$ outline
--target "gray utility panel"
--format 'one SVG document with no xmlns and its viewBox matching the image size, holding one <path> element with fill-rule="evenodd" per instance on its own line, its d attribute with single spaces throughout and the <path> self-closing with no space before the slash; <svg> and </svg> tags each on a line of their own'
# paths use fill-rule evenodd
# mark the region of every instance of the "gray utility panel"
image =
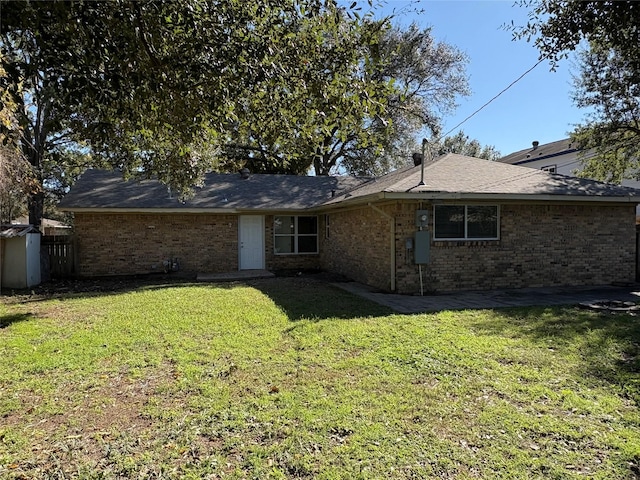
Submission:
<svg viewBox="0 0 640 480">
<path fill-rule="evenodd" d="M 414 260 L 415 264 L 428 264 L 430 261 L 430 230 L 422 230 L 415 232 L 414 253 Z"/>
</svg>

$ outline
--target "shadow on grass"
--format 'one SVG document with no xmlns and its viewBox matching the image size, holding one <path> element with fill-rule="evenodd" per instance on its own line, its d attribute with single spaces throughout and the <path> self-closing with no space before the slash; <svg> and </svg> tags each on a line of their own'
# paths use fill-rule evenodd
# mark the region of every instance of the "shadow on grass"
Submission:
<svg viewBox="0 0 640 480">
<path fill-rule="evenodd" d="M 485 331 L 493 335 L 501 335 L 513 338 L 527 338 L 541 346 L 561 351 L 568 350 L 578 351 L 582 359 L 580 375 L 595 381 L 604 381 L 617 386 L 627 397 L 633 399 L 640 407 L 640 318 L 624 314 L 613 314 L 599 313 L 572 307 L 535 307 L 531 308 L 505 309 L 491 319 L 473 323 L 474 329 Z"/>
<path fill-rule="evenodd" d="M 72 280 L 43 284 L 35 290 L 35 295 L 29 290 L 2 297 L 7 303 L 28 303 L 46 301 L 53 298 L 60 299 L 101 297 L 133 292 L 171 288 L 208 287 L 231 290 L 240 286 L 249 286 L 257 289 L 267 296 L 293 321 L 304 319 L 318 320 L 332 318 L 348 319 L 362 317 L 388 315 L 393 313 L 390 309 L 376 304 L 331 285 L 313 274 L 299 276 L 212 283 L 204 282 L 195 282 L 191 279 L 168 276 L 147 276 L 135 278 L 130 277 L 88 280 Z"/>
<path fill-rule="evenodd" d="M 29 320 L 33 318 L 32 314 L 18 313 L 19 314 L 14 314 L 0 315 L 0 329 L 6 328 L 16 323 Z"/>
<path fill-rule="evenodd" d="M 55 281 L 44 283 L 34 289 L 24 290 L 13 290 L 10 295 L 5 292 L 1 298 L 7 303 L 30 303 L 46 301 L 53 299 L 87 298 L 109 296 L 132 292 L 150 290 L 159 290 L 167 288 L 178 288 L 208 285 L 206 283 L 193 281 L 193 279 L 167 276 L 142 276 L 140 277 L 127 277 L 69 280 Z M 233 284 L 219 283 L 214 286 L 221 288 L 233 288 Z"/>
<path fill-rule="evenodd" d="M 305 319 L 316 321 L 327 319 L 350 319 L 364 317 L 372 317 L 389 315 L 393 313 L 390 309 L 350 293 L 328 283 L 309 276 L 258 280 L 248 283 L 271 299 L 277 305 L 283 310 L 290 320 L 294 322 Z"/>
</svg>

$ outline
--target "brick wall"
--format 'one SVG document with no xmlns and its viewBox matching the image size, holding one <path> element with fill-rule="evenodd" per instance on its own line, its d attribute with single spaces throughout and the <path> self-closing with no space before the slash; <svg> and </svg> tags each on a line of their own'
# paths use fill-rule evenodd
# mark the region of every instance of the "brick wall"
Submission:
<svg viewBox="0 0 640 480">
<path fill-rule="evenodd" d="M 427 291 L 443 291 L 571 285 L 588 285 L 609 284 L 616 281 L 629 282 L 635 280 L 635 206 L 556 205 L 501 205 L 500 210 L 500 239 L 496 241 L 431 242 L 430 263 L 423 267 L 424 286 Z M 415 293 L 419 291 L 419 269 L 405 258 L 404 238 L 413 235 L 415 218 L 407 210 L 416 209 L 406 204 L 399 208 L 396 217 L 397 254 L 399 261 L 397 273 L 397 290 L 402 293 Z"/>
<path fill-rule="evenodd" d="M 83 276 L 124 275 L 159 272 L 163 272 L 163 262 L 171 258 L 178 258 L 181 270 L 187 272 L 205 272 L 209 273 L 233 271 L 238 269 L 238 223 L 236 215 L 195 214 L 99 214 L 75 213 L 75 230 L 78 238 L 79 274 Z"/>
<path fill-rule="evenodd" d="M 633 281 L 635 277 L 635 206 L 555 205 L 501 205 L 500 210 L 500 239 L 495 241 L 431 242 L 430 263 L 422 268 L 425 291 L 443 291 L 564 285 L 591 285 Z M 99 214 L 75 213 L 75 226 L 78 240 L 79 274 L 86 276 L 138 274 L 163 271 L 163 261 L 178 257 L 182 271 L 215 273 L 238 270 L 238 217 L 234 215 L 210 214 Z M 342 274 L 357 281 L 385 290 L 391 290 L 390 240 L 392 223 L 386 215 L 392 215 L 395 241 L 396 289 L 399 293 L 418 293 L 420 288 L 419 267 L 413 264 L 413 253 L 406 248 L 406 242 L 415 232 L 415 210 L 419 208 L 418 201 L 379 205 L 380 212 L 369 206 L 330 213 L 328 230 L 325 215 L 319 215 L 318 236 L 320 255 L 273 255 L 273 216 L 265 216 L 265 263 L 267 269 L 322 269 Z M 424 203 L 423 208 L 432 211 L 432 206 Z"/>
<path fill-rule="evenodd" d="M 323 247 L 321 253 L 321 265 L 323 269 L 344 275 L 354 280 L 385 290 L 390 290 L 390 240 L 391 221 L 381 213 L 368 206 L 353 210 L 329 213 L 329 229 L 324 223 L 323 239 Z M 387 214 L 395 214 L 395 205 L 378 207 Z M 327 217 L 323 217 L 325 223 Z"/>
<path fill-rule="evenodd" d="M 126 275 L 162 272 L 164 268 L 163 262 L 171 258 L 178 258 L 181 271 L 193 273 L 220 273 L 238 270 L 238 215 L 204 214 L 98 214 L 75 213 L 75 222 L 79 251 L 79 274 L 83 276 Z M 273 216 L 265 216 L 265 265 L 268 270 L 318 269 L 320 265 L 319 254 L 303 255 L 275 255 L 273 247 Z M 323 227 L 319 217 L 319 230 Z M 319 242 L 322 236 L 319 232 Z"/>
<path fill-rule="evenodd" d="M 430 263 L 422 267 L 425 292 L 568 285 L 592 285 L 634 281 L 635 276 L 635 206 L 551 205 L 501 205 L 500 210 L 500 239 L 493 241 L 430 241 Z M 390 220 L 370 207 L 330 213 L 329 238 L 325 239 L 321 257 L 321 268 L 342 274 L 357 281 L 385 290 L 390 290 L 390 265 L 389 250 Z M 407 239 L 413 238 L 415 231 L 415 212 L 421 205 L 417 202 L 401 202 L 379 207 L 394 218 L 396 292 L 411 294 L 420 292 L 419 267 L 413 263 L 413 252 L 407 249 Z M 429 230 L 433 231 L 433 215 L 429 215 Z M 432 205 L 425 203 L 421 207 L 432 212 Z"/>
</svg>

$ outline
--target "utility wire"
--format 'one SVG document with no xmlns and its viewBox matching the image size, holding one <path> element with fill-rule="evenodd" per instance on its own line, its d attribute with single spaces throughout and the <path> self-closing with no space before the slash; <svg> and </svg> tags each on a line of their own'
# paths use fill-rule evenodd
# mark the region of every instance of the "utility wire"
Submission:
<svg viewBox="0 0 640 480">
<path fill-rule="evenodd" d="M 546 57 L 541 59 L 535 64 L 516 79 L 512 82 L 505 88 L 483 105 L 443 135 L 442 135 L 436 140 L 439 141 L 461 126 L 494 101 L 513 86 L 534 69 L 546 59 Z"/>
</svg>

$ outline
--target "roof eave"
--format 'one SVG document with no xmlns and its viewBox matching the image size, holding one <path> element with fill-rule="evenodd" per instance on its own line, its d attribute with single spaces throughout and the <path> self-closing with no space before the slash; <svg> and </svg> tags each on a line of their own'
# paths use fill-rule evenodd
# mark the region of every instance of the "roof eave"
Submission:
<svg viewBox="0 0 640 480">
<path fill-rule="evenodd" d="M 383 199 L 385 198 L 385 192 L 377 192 L 377 193 L 347 198 L 340 200 L 335 200 L 328 202 L 309 208 L 309 209 L 314 211 L 330 209 L 334 207 L 341 207 L 358 205 L 362 204 L 366 204 L 372 201 Z"/>
<path fill-rule="evenodd" d="M 394 200 L 489 200 L 520 201 L 542 201 L 549 202 L 553 201 L 574 202 L 617 203 L 631 203 L 635 204 L 640 203 L 640 196 L 610 196 L 588 195 L 567 195 L 545 194 L 509 194 L 493 193 L 439 192 L 384 192 L 384 198 Z"/>
<path fill-rule="evenodd" d="M 291 207 L 273 208 L 218 208 L 196 207 L 172 208 L 139 208 L 117 207 L 71 207 L 60 207 L 61 211 L 80 213 L 97 213 L 156 214 L 162 213 L 171 214 L 202 214 L 206 213 L 213 214 L 262 214 L 260 215 L 291 213 L 294 214 L 311 210 L 309 207 L 303 207 L 295 208 Z"/>
<path fill-rule="evenodd" d="M 64 212 L 85 213 L 169 213 L 238 213 L 238 209 L 204 208 L 191 207 L 181 208 L 139 208 L 117 207 L 79 207 L 67 206 L 57 208 Z"/>
<path fill-rule="evenodd" d="M 435 200 L 454 201 L 458 200 L 473 201 L 561 202 L 604 203 L 621 203 L 636 204 L 640 203 L 640 196 L 561 195 L 549 194 L 514 194 L 459 192 L 378 192 L 378 193 L 355 197 L 308 207 L 293 208 L 289 207 L 277 208 L 209 208 L 205 207 L 163 208 L 90 207 L 78 207 L 68 206 L 58 208 L 62 211 L 81 213 L 134 213 L 201 214 L 205 213 L 216 214 L 274 214 L 324 211 L 330 209 L 367 204 L 373 201 L 388 200 Z"/>
</svg>

